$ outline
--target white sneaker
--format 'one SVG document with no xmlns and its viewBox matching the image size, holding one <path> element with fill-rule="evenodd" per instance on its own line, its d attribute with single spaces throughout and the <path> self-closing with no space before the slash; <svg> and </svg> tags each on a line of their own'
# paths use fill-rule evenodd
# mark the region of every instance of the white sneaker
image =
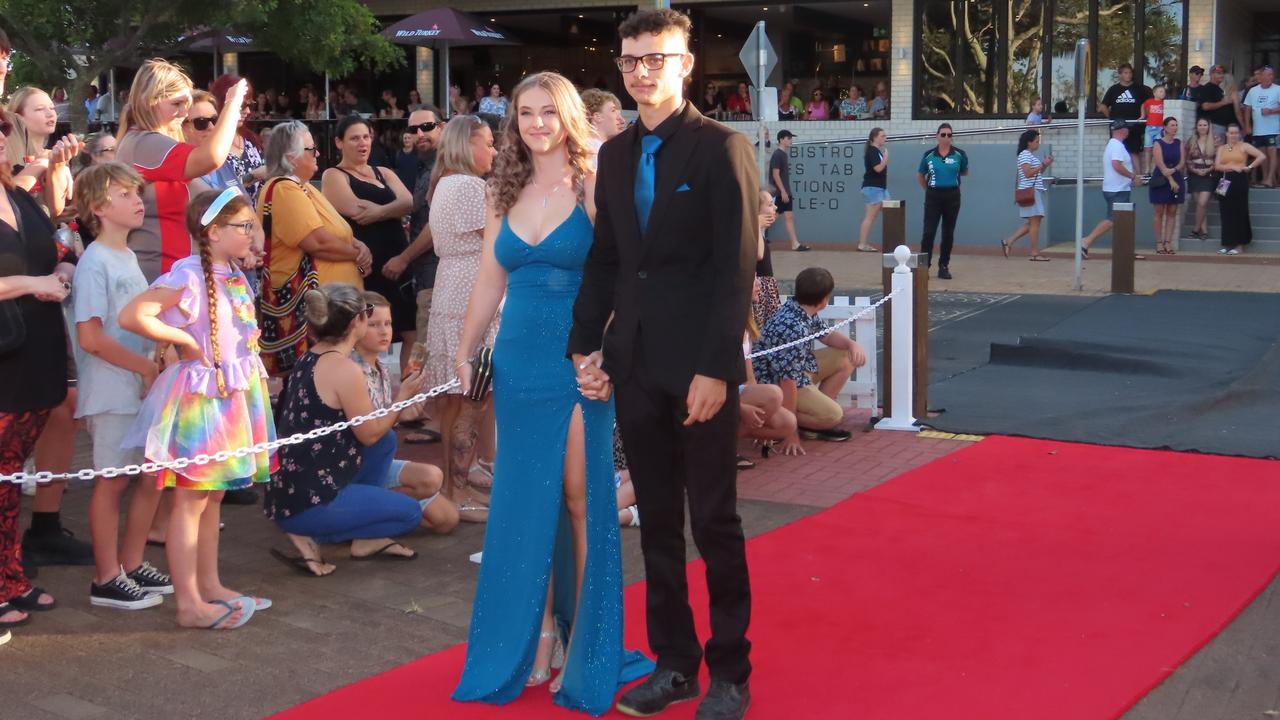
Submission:
<svg viewBox="0 0 1280 720">
<path fill-rule="evenodd" d="M 1225 255 L 1229 252 L 1227 248 L 1219 248 L 1217 252 L 1217 254 L 1221 255 Z"/>
<path fill-rule="evenodd" d="M 1226 252 L 1227 255 L 1234 256 L 1240 255 L 1241 251 L 1237 248 L 1232 248 Z"/>
<path fill-rule="evenodd" d="M 11 640 L 12 636 L 10 631 L 6 629 L 7 630 L 0 631 L 0 646 L 7 644 Z"/>
</svg>

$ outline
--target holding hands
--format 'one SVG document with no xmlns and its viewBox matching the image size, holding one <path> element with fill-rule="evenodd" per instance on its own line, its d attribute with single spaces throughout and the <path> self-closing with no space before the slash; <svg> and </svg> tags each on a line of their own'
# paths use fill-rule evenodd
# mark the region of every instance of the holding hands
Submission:
<svg viewBox="0 0 1280 720">
<path fill-rule="evenodd" d="M 603 357 L 599 350 L 588 355 L 574 354 L 572 358 L 580 391 L 584 397 L 590 400 L 607 401 L 611 395 L 612 387 L 609 375 L 602 370 Z"/>
</svg>

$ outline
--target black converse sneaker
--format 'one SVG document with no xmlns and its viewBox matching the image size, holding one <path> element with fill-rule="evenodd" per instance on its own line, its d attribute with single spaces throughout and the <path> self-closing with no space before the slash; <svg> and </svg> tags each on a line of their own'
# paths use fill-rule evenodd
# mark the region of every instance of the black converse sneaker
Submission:
<svg viewBox="0 0 1280 720">
<path fill-rule="evenodd" d="M 130 610 L 135 610 L 153 607 L 163 602 L 163 597 L 158 594 L 145 592 L 122 571 L 117 577 L 102 585 L 91 583 L 90 602 L 92 606 L 107 607 Z"/>
<path fill-rule="evenodd" d="M 141 565 L 133 571 L 126 573 L 127 577 L 140 587 L 141 591 L 162 595 L 173 594 L 173 588 L 170 576 L 158 570 L 147 561 L 143 561 Z"/>
</svg>

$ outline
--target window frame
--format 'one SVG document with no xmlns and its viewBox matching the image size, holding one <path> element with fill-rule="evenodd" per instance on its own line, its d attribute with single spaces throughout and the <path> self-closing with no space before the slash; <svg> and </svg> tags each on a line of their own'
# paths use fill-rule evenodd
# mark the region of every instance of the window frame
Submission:
<svg viewBox="0 0 1280 720">
<path fill-rule="evenodd" d="M 1026 117 L 1023 113 L 958 111 L 947 113 L 926 113 L 921 110 L 927 105 L 923 101 L 923 23 L 927 4 L 990 1 L 996 29 L 1008 27 L 1008 2 L 1001 0 L 913 0 L 912 82 L 911 112 L 913 120 L 1013 119 Z M 1043 0 L 1045 7 L 1040 64 L 1041 71 L 1039 96 L 1046 99 L 1046 109 L 1051 112 L 1053 69 L 1053 23 L 1056 17 L 1057 0 Z M 1088 36 L 1091 47 L 1086 109 L 1086 116 L 1093 118 L 1103 117 L 1097 106 L 1098 44 L 1099 24 L 1098 20 L 1099 0 L 1088 0 L 1089 13 Z M 1153 79 L 1147 77 L 1145 44 L 1146 28 L 1146 0 L 1128 0 L 1133 4 L 1135 25 L 1134 56 L 1128 61 L 1133 65 L 1138 82 L 1149 86 Z M 1000 75 L 993 79 L 993 101 L 999 106 L 1008 107 L 1008 70 L 1010 49 L 1007 38 L 999 38 L 994 55 Z M 1182 5 L 1181 26 L 1181 41 L 1178 53 L 1178 66 L 1182 76 L 1176 81 L 1185 82 L 1188 53 L 1188 0 L 1177 0 Z M 952 96 L 960 100 L 964 72 L 952 76 Z M 959 48 L 960 34 L 953 32 L 952 56 L 963 64 L 966 58 Z"/>
</svg>

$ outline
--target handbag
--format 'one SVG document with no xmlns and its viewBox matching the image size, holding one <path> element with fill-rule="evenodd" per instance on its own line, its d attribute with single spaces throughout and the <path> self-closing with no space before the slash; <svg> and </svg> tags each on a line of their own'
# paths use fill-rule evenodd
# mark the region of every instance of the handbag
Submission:
<svg viewBox="0 0 1280 720">
<path fill-rule="evenodd" d="M 1015 189 L 1014 198 L 1016 204 L 1020 207 L 1029 207 L 1034 205 L 1036 200 L 1035 195 L 1035 187 L 1029 188 Z"/>
<path fill-rule="evenodd" d="M 1232 181 L 1224 175 L 1219 181 L 1215 190 L 1217 195 L 1224 197 L 1228 194 Z"/>
<path fill-rule="evenodd" d="M 277 287 L 270 274 L 271 237 L 272 232 L 271 199 L 276 185 L 286 178 L 273 178 L 262 190 L 263 225 L 266 242 L 261 274 L 262 286 L 258 307 L 258 319 L 260 331 L 260 354 L 268 373 L 273 376 L 285 375 L 291 371 L 298 358 L 304 354 L 309 346 L 308 329 L 302 300 L 307 290 L 319 288 L 319 281 L 311 257 L 304 251 L 298 267 Z"/>
<path fill-rule="evenodd" d="M 482 400 L 491 390 L 493 378 L 493 347 L 483 346 L 469 362 L 472 373 L 472 381 L 470 390 L 468 394 L 469 399 L 476 401 Z"/>
<path fill-rule="evenodd" d="M 1147 186 L 1152 189 L 1157 189 L 1169 187 L 1169 182 L 1167 176 L 1165 176 L 1163 172 L 1154 172 L 1151 176 Z"/>
</svg>

